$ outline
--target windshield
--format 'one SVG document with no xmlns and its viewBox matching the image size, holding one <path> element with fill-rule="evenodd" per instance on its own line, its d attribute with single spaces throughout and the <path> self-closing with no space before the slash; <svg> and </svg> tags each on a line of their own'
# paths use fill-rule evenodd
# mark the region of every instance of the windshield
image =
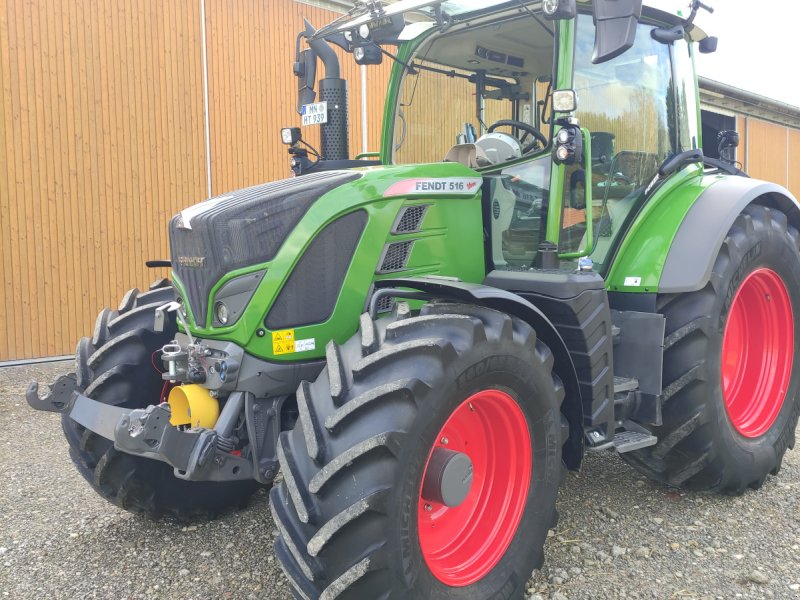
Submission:
<svg viewBox="0 0 800 600">
<path fill-rule="evenodd" d="M 409 63 L 413 67 L 405 72 L 398 97 L 394 133 L 393 161 L 397 164 L 435 162 L 452 159 L 454 146 L 479 142 L 477 167 L 499 164 L 543 149 L 549 137 L 550 104 L 548 98 L 552 82 L 554 37 L 553 26 L 542 18 L 539 9 L 532 9 L 484 24 L 433 35 L 419 46 Z M 461 0 L 442 4 L 474 8 L 477 2 Z M 510 119 L 514 124 L 497 124 Z"/>
</svg>

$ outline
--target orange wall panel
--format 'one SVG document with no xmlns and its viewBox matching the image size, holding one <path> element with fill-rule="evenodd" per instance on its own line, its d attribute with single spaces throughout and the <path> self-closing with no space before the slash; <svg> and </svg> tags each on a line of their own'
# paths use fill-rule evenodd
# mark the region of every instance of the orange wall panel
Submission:
<svg viewBox="0 0 800 600">
<path fill-rule="evenodd" d="M 143 260 L 167 256 L 166 220 L 189 200 L 203 197 L 206 158 L 203 144 L 201 43 L 199 2 L 163 2 L 159 0 L 40 2 L 9 0 L 0 3 L 0 121 L 0 219 L 2 290 L 0 321 L 0 360 L 71 353 L 79 337 L 91 332 L 95 314 L 103 305 L 116 306 L 122 293 L 132 286 L 142 287 L 161 274 L 147 270 Z"/>
<path fill-rule="evenodd" d="M 789 130 L 789 182 L 788 187 L 795 197 L 800 199 L 800 130 Z"/>
<path fill-rule="evenodd" d="M 750 117 L 748 121 L 748 174 L 755 178 L 767 180 L 783 186 L 787 186 L 787 163 L 786 159 L 787 145 L 787 128 L 782 126 Z"/>
<path fill-rule="evenodd" d="M 175 212 L 206 197 L 209 161 L 213 194 L 289 176 L 288 155 L 279 140 L 279 128 L 300 124 L 295 110 L 296 82 L 291 73 L 296 36 L 306 16 L 317 27 L 335 18 L 335 13 L 290 0 L 206 0 L 210 151 L 206 156 L 202 47 L 201 0 L 74 0 L 64 1 L 0 0 L 0 361 L 71 353 L 79 337 L 91 333 L 95 316 L 102 306 L 114 307 L 129 287 L 144 287 L 168 271 L 145 269 L 145 259 L 168 257 L 167 222 Z M 747 145 L 750 174 L 787 185 L 800 197 L 800 130 L 789 130 L 789 168 L 785 167 L 786 130 L 780 126 L 749 118 L 749 139 L 745 139 L 743 117 L 737 120 L 743 141 L 739 156 L 743 162 Z M 387 58 L 382 65 L 367 67 L 368 149 L 379 150 L 384 101 L 392 62 Z M 362 151 L 361 68 L 337 50 L 350 86 L 350 155 Z M 318 128 L 307 128 L 303 133 L 316 145 Z"/>
</svg>

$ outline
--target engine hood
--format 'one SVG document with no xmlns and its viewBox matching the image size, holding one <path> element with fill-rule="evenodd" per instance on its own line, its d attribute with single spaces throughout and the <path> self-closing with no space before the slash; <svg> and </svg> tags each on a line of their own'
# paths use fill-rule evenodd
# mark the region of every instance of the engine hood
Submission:
<svg viewBox="0 0 800 600">
<path fill-rule="evenodd" d="M 173 274 L 182 284 L 195 321 L 201 327 L 205 326 L 208 316 L 208 300 L 211 289 L 226 273 L 250 265 L 269 261 L 275 256 L 287 236 L 316 200 L 335 188 L 360 178 L 363 174 L 353 171 L 328 171 L 279 181 L 240 190 L 210 199 L 185 209 L 173 217 L 170 223 L 170 243 Z"/>
</svg>

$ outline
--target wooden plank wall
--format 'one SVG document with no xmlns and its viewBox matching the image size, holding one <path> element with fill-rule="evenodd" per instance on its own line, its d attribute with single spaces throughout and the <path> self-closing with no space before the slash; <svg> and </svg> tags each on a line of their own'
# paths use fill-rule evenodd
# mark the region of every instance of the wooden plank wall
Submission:
<svg viewBox="0 0 800 600">
<path fill-rule="evenodd" d="M 166 225 L 171 214 L 207 196 L 200 0 L 0 0 L 0 287 L 0 361 L 71 353 L 80 336 L 90 333 L 99 307 L 116 306 L 122 293 L 133 285 L 142 288 L 166 272 L 145 269 L 144 259 L 168 257 Z M 289 175 L 286 149 L 278 142 L 279 127 L 299 123 L 294 108 L 296 83 L 290 73 L 295 37 L 306 15 L 316 26 L 331 20 L 333 13 L 289 0 L 206 0 L 211 149 L 210 157 L 213 194 Z M 767 156 L 773 141 L 786 136 L 772 125 L 749 118 L 751 174 L 789 185 L 800 197 L 800 130 L 788 134 L 791 167 L 787 170 L 778 154 Z M 390 63 L 368 69 L 369 149 L 378 150 L 383 103 Z M 351 154 L 361 151 L 360 71 L 347 56 L 342 69 L 350 81 Z M 451 110 L 456 127 L 466 118 Z"/>
<path fill-rule="evenodd" d="M 773 123 L 750 116 L 736 115 L 736 126 L 740 136 L 740 146 L 737 153 L 737 158 L 743 165 L 747 173 L 752 177 L 773 182 L 786 187 L 797 197 L 800 198 L 800 130 Z"/>
<path fill-rule="evenodd" d="M 205 163 L 202 122 L 202 95 L 199 3 L 134 0 L 119 2 L 92 0 L 49 2 L 6 0 L 0 3 L 0 73 L 3 130 L 0 134 L 0 238 L 2 242 L 3 291 L 0 300 L 0 360 L 70 353 L 79 337 L 90 332 L 98 307 L 116 304 L 126 288 L 145 285 L 156 276 L 142 265 L 145 258 L 166 256 L 165 222 L 187 198 L 204 197 Z"/>
<path fill-rule="evenodd" d="M 302 27 L 304 16 L 317 28 L 335 17 L 330 11 L 286 0 L 267 2 L 260 0 L 207 0 L 212 185 L 217 193 L 289 176 L 289 158 L 279 136 L 279 128 L 300 124 L 296 110 L 296 81 L 291 75 L 291 65 L 294 60 L 296 34 Z M 342 68 L 342 75 L 349 83 L 350 150 L 352 157 L 362 151 L 361 96 L 361 71 L 352 58 L 336 48 Z M 367 67 L 370 124 L 368 128 L 370 151 L 379 151 L 383 98 L 391 66 L 387 60 L 383 65 Z M 310 127 L 303 133 L 317 149 L 318 127 Z M 318 64 L 318 77 L 323 77 L 324 67 Z"/>
<path fill-rule="evenodd" d="M 66 0 L 0 0 L 0 319 L 0 361 L 72 353 L 78 338 L 91 333 L 95 316 L 102 306 L 116 306 L 123 292 L 134 286 L 142 288 L 168 272 L 145 269 L 144 259 L 168 257 L 166 225 L 171 214 L 207 196 L 203 98 L 201 0 Z M 296 84 L 291 74 L 295 37 L 306 15 L 318 26 L 336 15 L 288 0 L 206 0 L 210 105 L 212 190 L 214 194 L 289 175 L 286 148 L 278 143 L 280 126 L 300 124 L 293 110 Z M 377 150 L 389 65 L 370 69 L 370 147 Z M 350 56 L 343 71 L 350 79 L 351 147 L 354 153 L 361 150 L 360 78 Z"/>
</svg>

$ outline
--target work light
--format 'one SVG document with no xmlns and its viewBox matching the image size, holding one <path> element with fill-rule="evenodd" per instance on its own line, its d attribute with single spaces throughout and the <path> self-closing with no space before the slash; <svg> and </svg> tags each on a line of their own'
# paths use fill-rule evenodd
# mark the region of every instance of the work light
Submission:
<svg viewBox="0 0 800 600">
<path fill-rule="evenodd" d="M 575 17 L 577 12 L 575 0 L 544 0 L 542 6 L 543 11 L 547 20 L 566 19 L 571 19 Z"/>
<path fill-rule="evenodd" d="M 301 136 L 300 128 L 296 127 L 289 128 L 281 128 L 281 138 L 283 143 L 287 145 L 293 145 L 300 140 Z"/>
</svg>

